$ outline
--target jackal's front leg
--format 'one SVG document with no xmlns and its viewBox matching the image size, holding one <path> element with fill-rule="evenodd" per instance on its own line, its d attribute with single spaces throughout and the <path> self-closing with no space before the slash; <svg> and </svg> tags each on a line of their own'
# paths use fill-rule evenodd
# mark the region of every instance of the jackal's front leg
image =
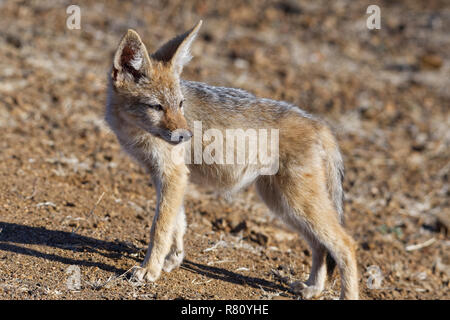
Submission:
<svg viewBox="0 0 450 320">
<path fill-rule="evenodd" d="M 185 189 L 187 182 L 187 170 L 183 164 L 182 166 L 172 168 L 171 172 L 165 172 L 159 177 L 155 177 L 155 184 L 158 190 L 158 203 L 150 234 L 150 243 L 142 267 L 138 268 L 134 274 L 139 280 L 144 280 L 153 281 L 157 280 L 164 265 L 165 258 L 169 253 L 172 246 L 174 229 L 176 228 L 177 217 L 182 207 L 182 203 Z"/>
<path fill-rule="evenodd" d="M 183 239 L 186 229 L 186 220 L 185 213 L 183 205 L 179 211 L 176 219 L 175 226 L 173 232 L 173 242 L 170 250 L 168 255 L 166 256 L 163 268 L 164 272 L 169 272 L 176 268 L 180 266 L 184 258 L 184 246 Z"/>
</svg>

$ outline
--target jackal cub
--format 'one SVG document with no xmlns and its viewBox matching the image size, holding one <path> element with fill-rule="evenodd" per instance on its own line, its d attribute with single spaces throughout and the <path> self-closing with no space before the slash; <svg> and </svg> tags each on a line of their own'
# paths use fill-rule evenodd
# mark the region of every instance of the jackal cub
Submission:
<svg viewBox="0 0 450 320">
<path fill-rule="evenodd" d="M 305 238 L 312 250 L 312 266 L 309 278 L 306 282 L 296 282 L 294 286 L 305 298 L 318 297 L 324 288 L 328 274 L 337 263 L 341 278 L 341 299 L 358 299 L 358 281 L 354 241 L 343 228 L 342 186 L 343 172 L 343 163 L 336 140 L 325 123 L 303 111 L 298 107 L 284 102 L 258 98 L 244 90 L 212 86 L 202 83 L 179 79 L 183 68 L 190 59 L 190 47 L 201 25 L 201 20 L 194 28 L 172 39 L 152 54 L 148 54 L 146 47 L 136 32 L 130 29 L 123 37 L 115 54 L 109 80 L 106 120 L 116 135 L 123 148 L 149 172 L 157 192 L 157 207 L 150 233 L 150 243 L 142 266 L 136 269 L 134 276 L 141 280 L 156 281 L 163 270 L 168 272 L 180 265 L 184 257 L 183 238 L 186 227 L 183 199 L 189 179 L 196 183 L 212 186 L 218 190 L 232 192 L 254 183 L 257 191 L 269 209 Z M 234 144 L 235 135 L 227 135 L 231 129 L 247 133 L 251 130 L 277 130 L 277 144 L 269 144 L 269 152 L 277 154 L 264 163 L 256 161 L 247 161 L 252 152 L 244 150 L 244 161 L 219 162 L 221 156 L 231 160 L 247 146 L 246 142 Z M 202 152 L 194 152 L 197 147 L 208 149 L 207 140 L 201 136 L 208 131 L 215 133 L 215 138 L 224 138 L 217 146 L 227 145 L 225 156 L 217 147 L 212 157 L 214 161 L 202 160 Z M 177 161 L 173 154 L 176 149 L 186 155 L 194 155 L 194 161 Z M 196 124 L 200 124 L 200 130 L 193 129 Z"/>
</svg>

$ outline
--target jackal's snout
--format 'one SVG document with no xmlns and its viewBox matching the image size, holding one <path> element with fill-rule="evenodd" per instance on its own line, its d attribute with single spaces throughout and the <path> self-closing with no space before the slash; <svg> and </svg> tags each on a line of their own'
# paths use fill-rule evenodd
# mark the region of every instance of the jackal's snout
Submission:
<svg viewBox="0 0 450 320">
<path fill-rule="evenodd" d="M 170 108 L 165 110 L 161 125 L 166 131 L 166 137 L 162 137 L 172 144 L 176 144 L 187 141 L 192 137 L 192 133 L 188 126 L 187 122 L 183 114 L 180 110 L 174 110 Z"/>
</svg>

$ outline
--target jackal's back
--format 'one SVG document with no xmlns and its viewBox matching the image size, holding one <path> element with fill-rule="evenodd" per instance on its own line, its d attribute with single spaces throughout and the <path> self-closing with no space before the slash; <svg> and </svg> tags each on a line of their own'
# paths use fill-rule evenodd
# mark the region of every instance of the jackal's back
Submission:
<svg viewBox="0 0 450 320">
<path fill-rule="evenodd" d="M 263 128 L 279 126 L 278 121 L 289 116 L 298 117 L 312 121 L 317 121 L 319 120 L 301 109 L 297 106 L 286 102 L 257 97 L 251 93 L 241 89 L 213 86 L 198 82 L 181 80 L 181 85 L 183 93 L 187 102 L 186 107 L 185 114 L 188 121 L 201 120 L 208 126 L 208 124 L 215 125 L 220 128 L 222 126 L 230 128 Z"/>
</svg>

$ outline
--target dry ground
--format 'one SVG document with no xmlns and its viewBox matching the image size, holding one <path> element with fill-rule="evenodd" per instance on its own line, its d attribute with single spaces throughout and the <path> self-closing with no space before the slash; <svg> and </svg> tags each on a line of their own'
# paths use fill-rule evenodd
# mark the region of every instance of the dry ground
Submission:
<svg viewBox="0 0 450 320">
<path fill-rule="evenodd" d="M 450 4 L 446 1 L 318 1 L 189 1 L 81 1 L 81 30 L 66 29 L 66 9 L 71 1 L 0 1 L 0 299 L 270 299 L 278 296 L 299 299 L 289 288 L 290 281 L 307 279 L 312 257 L 305 243 L 270 216 L 250 188 L 229 200 L 220 198 L 214 191 L 191 187 L 186 199 L 189 230 L 185 238 L 187 249 L 184 265 L 151 285 L 134 283 L 124 273 L 143 259 L 155 203 L 155 192 L 144 172 L 125 155 L 103 121 L 106 76 L 115 47 L 127 28 L 136 28 L 151 50 L 203 18 L 204 24 L 193 49 L 194 59 L 185 70 L 183 78 L 246 89 L 258 95 L 292 102 L 328 120 L 336 130 L 344 156 L 347 174 L 345 180 L 347 227 L 358 243 L 361 296 L 366 299 L 449 299 L 449 259 L 450 81 Z M 369 31 L 366 27 L 366 8 L 370 3 L 381 6 L 382 29 Z M 81 268 L 81 289 L 74 292 L 66 289 L 72 264 Z M 339 277 L 335 276 L 322 298 L 338 297 Z"/>
</svg>

